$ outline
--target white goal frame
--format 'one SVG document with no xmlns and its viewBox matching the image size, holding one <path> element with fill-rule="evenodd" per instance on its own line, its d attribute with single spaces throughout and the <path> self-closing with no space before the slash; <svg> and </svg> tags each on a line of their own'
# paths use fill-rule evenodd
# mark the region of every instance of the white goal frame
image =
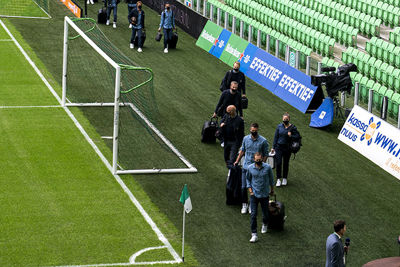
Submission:
<svg viewBox="0 0 400 267">
<path fill-rule="evenodd" d="M 198 171 L 173 145 L 145 116 L 133 103 L 124 104 L 120 102 L 120 84 L 121 66 L 113 60 L 92 41 L 69 17 L 65 16 L 64 21 L 64 34 L 63 57 L 62 91 L 62 106 L 65 107 L 71 106 L 80 107 L 114 107 L 114 117 L 113 134 L 112 138 L 113 142 L 112 156 L 112 172 L 115 174 L 147 174 L 170 173 L 194 173 Z M 67 100 L 67 71 L 68 49 L 68 37 L 69 27 L 71 27 L 102 57 L 115 69 L 115 95 L 113 103 L 72 103 Z M 127 106 L 133 110 L 146 124 L 175 154 L 188 168 L 151 169 L 118 170 L 118 145 L 119 123 L 119 112 L 120 106 Z"/>
</svg>

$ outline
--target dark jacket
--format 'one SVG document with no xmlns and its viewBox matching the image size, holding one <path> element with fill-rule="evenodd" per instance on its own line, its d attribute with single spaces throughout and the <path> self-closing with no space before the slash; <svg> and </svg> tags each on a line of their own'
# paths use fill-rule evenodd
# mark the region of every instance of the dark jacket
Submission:
<svg viewBox="0 0 400 267">
<path fill-rule="evenodd" d="M 132 24 L 135 26 L 141 24 L 141 25 L 144 30 L 145 26 L 145 13 L 142 9 L 141 18 L 141 22 L 140 24 L 137 20 L 139 16 L 139 13 L 137 8 L 133 9 L 132 9 L 128 16 L 128 20 L 131 21 L 132 17 L 135 17 L 137 22 L 135 23 L 137 24 Z"/>
<path fill-rule="evenodd" d="M 221 93 L 221 95 L 219 101 L 216 107 L 215 112 L 218 116 L 222 117 L 224 116 L 226 112 L 226 108 L 230 105 L 235 105 L 236 108 L 241 116 L 243 116 L 242 108 L 241 97 L 240 93 L 231 94 L 230 90 L 226 90 Z"/>
<path fill-rule="evenodd" d="M 236 116 L 232 118 L 227 112 L 222 119 L 220 124 L 225 123 L 225 125 L 221 128 L 223 137 L 225 141 L 235 141 L 239 146 L 242 142 L 244 135 L 244 120 L 240 117 L 236 115 Z"/>
<path fill-rule="evenodd" d="M 281 148 L 279 149 L 283 149 L 287 148 L 288 149 L 292 139 L 298 139 L 300 135 L 295 125 L 292 124 L 291 126 L 286 129 L 283 123 L 280 123 L 277 127 L 275 133 L 273 147 L 275 150 Z M 291 137 L 287 136 L 289 131 L 291 132 Z"/>
<path fill-rule="evenodd" d="M 229 70 L 226 74 L 222 81 L 220 86 L 220 90 L 223 91 L 229 89 L 230 89 L 230 85 L 232 81 L 234 81 L 238 82 L 238 89 L 241 94 L 246 94 L 246 90 L 245 83 L 246 81 L 244 73 L 240 71 L 237 73 L 236 74 L 233 70 Z"/>
</svg>

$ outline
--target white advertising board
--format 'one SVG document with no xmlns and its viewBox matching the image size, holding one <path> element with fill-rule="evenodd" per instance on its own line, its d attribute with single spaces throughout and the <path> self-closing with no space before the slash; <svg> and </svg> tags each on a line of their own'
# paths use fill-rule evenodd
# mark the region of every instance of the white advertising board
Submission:
<svg viewBox="0 0 400 267">
<path fill-rule="evenodd" d="M 400 130 L 391 125 L 385 121 L 358 106 L 354 106 L 344 125 L 339 134 L 338 139 L 354 149 L 385 170 L 400 180 Z"/>
</svg>

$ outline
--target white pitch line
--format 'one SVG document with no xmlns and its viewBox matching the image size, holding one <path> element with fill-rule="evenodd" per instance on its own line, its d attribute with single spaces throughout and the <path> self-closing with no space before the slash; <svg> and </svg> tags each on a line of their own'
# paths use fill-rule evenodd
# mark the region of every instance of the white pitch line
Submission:
<svg viewBox="0 0 400 267">
<path fill-rule="evenodd" d="M 51 105 L 47 106 L 0 106 L 0 109 L 16 109 L 33 108 L 62 108 L 62 106 L 60 105 Z"/>
<path fill-rule="evenodd" d="M 146 221 L 151 227 L 156 234 L 158 238 L 167 248 L 170 253 L 173 257 L 175 261 L 168 261 L 168 263 L 181 263 L 182 260 L 164 235 L 160 230 L 152 219 L 122 180 L 118 175 L 113 174 L 112 167 L 96 145 L 72 113 L 67 107 L 63 107 L 63 108 L 79 130 L 95 151 L 125 192 L 129 197 L 131 201 L 136 207 L 140 212 Z M 19 43 L 8 29 L 0 18 L 0 23 L 4 29 L 12 39 L 18 48 L 35 71 L 45 84 L 49 90 L 61 105 L 62 102 L 60 98 L 53 88 L 24 50 Z M 155 262 L 143 263 L 141 264 L 149 264 L 166 263 L 165 261 Z M 97 264 L 92 266 L 110 266 L 110 264 L 106 264 L 102 265 Z M 129 262 L 122 265 L 131 265 Z M 85 266 L 83 265 L 75 265 L 78 266 Z M 121 264 L 117 263 L 116 266 Z"/>
</svg>

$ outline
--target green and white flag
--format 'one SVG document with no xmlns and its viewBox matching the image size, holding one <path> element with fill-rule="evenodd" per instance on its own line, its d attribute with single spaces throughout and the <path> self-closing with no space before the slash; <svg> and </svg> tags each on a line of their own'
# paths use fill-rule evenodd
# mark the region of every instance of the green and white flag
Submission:
<svg viewBox="0 0 400 267">
<path fill-rule="evenodd" d="M 183 189 L 181 196 L 179 201 L 184 205 L 184 208 L 187 214 L 188 213 L 192 210 L 192 205 L 191 201 L 187 187 L 186 183 Z"/>
</svg>

